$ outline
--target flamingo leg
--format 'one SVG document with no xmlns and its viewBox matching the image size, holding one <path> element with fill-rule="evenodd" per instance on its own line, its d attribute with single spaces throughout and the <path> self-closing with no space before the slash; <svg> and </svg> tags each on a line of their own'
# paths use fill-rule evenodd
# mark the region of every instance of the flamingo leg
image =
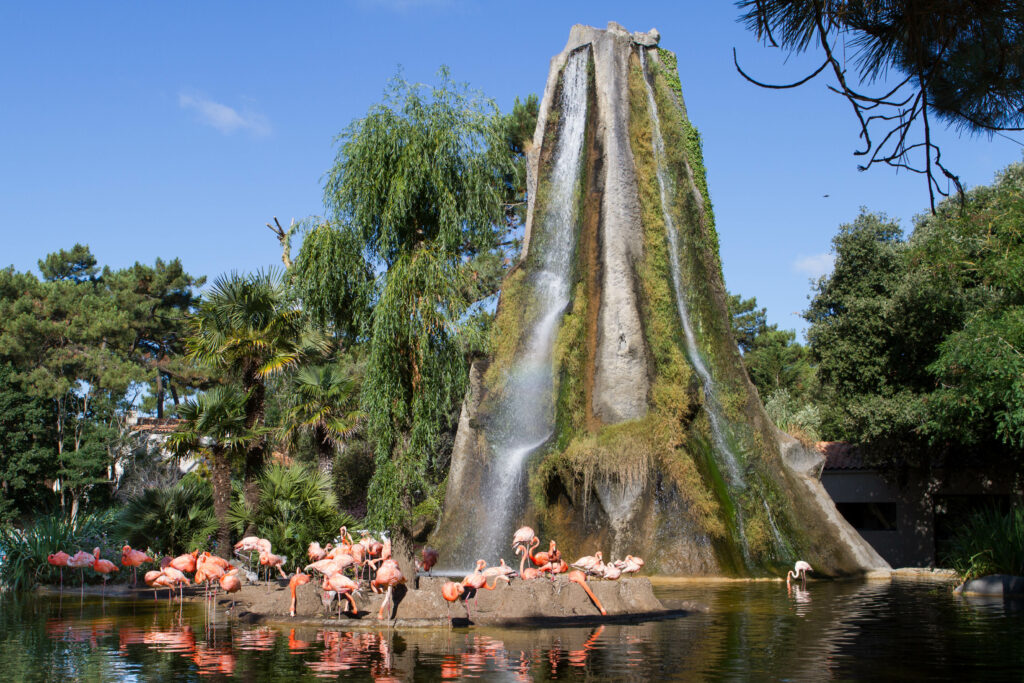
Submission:
<svg viewBox="0 0 1024 683">
<path fill-rule="evenodd" d="M 384 619 L 384 609 L 388 604 L 391 598 L 393 588 L 390 586 L 388 586 L 384 601 L 383 601 L 378 615 L 378 619 Z"/>
<path fill-rule="evenodd" d="M 591 590 L 585 583 L 580 583 L 581 586 L 586 592 L 598 608 L 602 615 L 608 615 L 598 599 Z"/>
</svg>

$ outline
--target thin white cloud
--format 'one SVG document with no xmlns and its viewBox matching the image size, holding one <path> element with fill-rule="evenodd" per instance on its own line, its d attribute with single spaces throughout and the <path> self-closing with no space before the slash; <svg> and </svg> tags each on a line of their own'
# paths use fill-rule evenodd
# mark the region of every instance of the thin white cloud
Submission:
<svg viewBox="0 0 1024 683">
<path fill-rule="evenodd" d="M 231 134 L 240 130 L 247 131 L 256 137 L 262 137 L 270 134 L 271 130 L 270 124 L 266 117 L 261 114 L 247 109 L 240 112 L 231 107 L 203 97 L 180 93 L 179 98 L 179 107 L 196 111 L 201 122 L 214 128 L 225 134 Z"/>
<path fill-rule="evenodd" d="M 835 256 L 829 253 L 823 253 L 799 258 L 793 262 L 793 268 L 798 272 L 804 273 L 813 278 L 817 278 L 828 273 L 832 270 L 834 264 Z"/>
</svg>

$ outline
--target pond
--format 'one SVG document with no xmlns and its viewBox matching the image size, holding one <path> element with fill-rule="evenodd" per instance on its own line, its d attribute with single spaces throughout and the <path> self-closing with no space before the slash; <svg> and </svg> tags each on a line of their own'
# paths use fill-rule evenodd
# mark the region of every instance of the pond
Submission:
<svg viewBox="0 0 1024 683">
<path fill-rule="evenodd" d="M 249 681 L 308 680 L 321 677 L 379 681 L 484 679 L 493 680 L 873 680 L 1022 680 L 1024 668 L 1024 603 L 997 599 L 960 598 L 951 594 L 949 584 L 898 582 L 815 582 L 791 594 L 779 583 L 682 583 L 658 586 L 657 593 L 668 604 L 683 600 L 701 603 L 709 609 L 679 618 L 629 625 L 562 628 L 484 628 L 357 631 L 310 627 L 278 629 L 235 623 L 220 610 L 210 614 L 201 603 L 131 602 L 85 598 L 0 595 L 0 679 L 24 681 L 139 681 L 240 679 Z"/>
</svg>

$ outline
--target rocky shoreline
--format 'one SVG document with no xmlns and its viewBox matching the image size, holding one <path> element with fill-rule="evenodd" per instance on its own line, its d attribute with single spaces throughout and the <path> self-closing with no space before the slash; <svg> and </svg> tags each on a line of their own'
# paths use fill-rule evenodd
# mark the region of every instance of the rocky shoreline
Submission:
<svg viewBox="0 0 1024 683">
<path fill-rule="evenodd" d="M 450 605 L 442 598 L 441 587 L 447 579 L 440 577 L 418 577 L 418 587 L 403 586 L 395 590 L 395 607 L 389 611 L 392 625 L 400 627 L 428 627 L 447 626 L 449 610 L 455 626 L 486 625 L 562 625 L 633 622 L 682 616 L 699 608 L 695 605 L 667 607 L 654 596 L 650 579 L 644 577 L 610 581 L 593 581 L 588 584 L 608 613 L 603 616 L 581 587 L 568 581 L 564 575 L 553 579 L 539 579 L 530 581 L 514 580 L 507 585 L 502 582 L 493 590 L 467 591 L 464 599 Z M 297 590 L 296 617 L 289 616 L 290 593 L 282 580 L 269 591 L 260 586 L 247 586 L 237 594 L 220 598 L 221 604 L 235 602 L 232 612 L 239 620 L 251 623 L 306 624 L 377 628 L 386 621 L 376 618 L 384 597 L 365 590 L 354 596 L 358 614 L 327 615 L 321 601 L 321 592 L 314 582 Z"/>
<path fill-rule="evenodd" d="M 553 579 L 543 578 L 530 581 L 515 579 L 508 585 L 501 581 L 494 590 L 467 591 L 463 599 L 450 605 L 442 598 L 441 587 L 448 578 L 419 576 L 414 585 L 401 586 L 395 590 L 390 626 L 407 628 L 448 626 L 449 609 L 454 626 L 581 625 L 607 623 L 629 623 L 678 617 L 705 610 L 704 606 L 688 603 L 665 605 L 654 596 L 651 580 L 646 577 L 634 577 L 613 581 L 591 581 L 587 583 L 608 613 L 603 616 L 580 586 L 559 575 Z M 289 616 L 290 594 L 287 581 L 281 579 L 265 584 L 246 584 L 235 594 L 218 594 L 216 601 L 219 608 L 228 609 L 231 616 L 243 622 L 288 625 L 338 626 L 376 629 L 389 622 L 376 618 L 384 597 L 365 588 L 353 597 L 359 612 L 353 615 L 345 611 L 338 617 L 336 604 L 330 615 L 326 614 L 317 580 L 297 588 L 296 617 Z M 145 587 L 134 588 L 122 584 L 106 586 L 106 598 L 144 600 L 153 598 L 153 590 Z M 184 596 L 187 601 L 202 600 L 202 588 L 185 587 Z M 73 599 L 80 591 L 80 587 L 65 587 L 64 599 Z M 100 586 L 87 586 L 85 592 L 93 598 L 101 593 Z M 169 591 L 163 589 L 156 591 L 156 599 L 166 601 Z M 55 587 L 40 587 L 40 593 L 57 594 Z"/>
</svg>

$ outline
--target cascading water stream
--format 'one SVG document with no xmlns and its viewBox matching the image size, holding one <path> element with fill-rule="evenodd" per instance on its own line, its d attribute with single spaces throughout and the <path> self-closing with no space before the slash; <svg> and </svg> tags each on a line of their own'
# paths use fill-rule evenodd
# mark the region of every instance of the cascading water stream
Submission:
<svg viewBox="0 0 1024 683">
<path fill-rule="evenodd" d="M 554 407 L 552 353 L 562 315 L 570 299 L 570 277 L 575 246 L 577 191 L 587 112 L 589 48 L 582 48 L 570 54 L 563 72 L 559 104 L 560 120 L 543 214 L 539 221 L 532 253 L 537 254 L 539 263 L 528 279 L 527 309 L 524 329 L 529 330 L 526 343 L 516 356 L 500 399 L 494 422 L 487 430 L 493 456 L 482 492 L 487 498 L 487 513 L 472 532 L 475 536 L 467 546 L 477 553 L 473 558 L 455 558 L 467 567 L 478 556 L 493 562 L 508 552 L 516 514 L 523 504 L 523 475 L 527 456 L 550 438 L 554 429 Z"/>
<path fill-rule="evenodd" d="M 660 118 L 652 86 L 648 78 L 647 69 L 646 50 L 642 46 L 638 50 L 653 128 L 653 144 L 661 206 L 669 247 L 669 263 L 677 308 L 686 341 L 687 355 L 700 380 L 703 389 L 716 459 L 724 466 L 727 483 L 733 491 L 740 492 L 747 489 L 738 461 L 727 440 L 723 427 L 722 408 L 716 397 L 714 381 L 701 356 L 691 323 L 683 287 L 679 257 L 679 236 L 669 209 L 669 196 L 670 192 L 665 148 L 660 126 Z M 750 563 L 749 550 L 745 536 L 742 512 L 738 504 L 736 510 L 737 529 L 745 562 Z"/>
</svg>

